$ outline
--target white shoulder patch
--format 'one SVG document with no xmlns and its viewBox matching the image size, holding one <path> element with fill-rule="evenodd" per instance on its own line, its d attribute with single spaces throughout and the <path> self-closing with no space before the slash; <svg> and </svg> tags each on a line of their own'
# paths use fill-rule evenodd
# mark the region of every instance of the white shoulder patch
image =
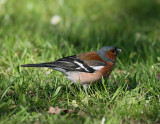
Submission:
<svg viewBox="0 0 160 124">
<path fill-rule="evenodd" d="M 89 66 L 91 67 L 95 70 L 99 70 L 105 67 L 106 66 Z"/>
<path fill-rule="evenodd" d="M 73 62 L 77 64 L 82 68 L 86 70 L 84 71 L 88 71 L 88 69 L 83 66 L 83 64 L 76 61 Z"/>
</svg>

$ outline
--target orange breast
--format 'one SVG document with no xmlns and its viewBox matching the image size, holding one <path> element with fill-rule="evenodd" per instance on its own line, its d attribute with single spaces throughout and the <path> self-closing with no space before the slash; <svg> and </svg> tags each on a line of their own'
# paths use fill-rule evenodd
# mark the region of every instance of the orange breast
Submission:
<svg viewBox="0 0 160 124">
<path fill-rule="evenodd" d="M 99 73 L 103 73 L 101 74 L 105 77 L 108 77 L 112 71 L 114 67 L 115 63 L 107 62 L 106 63 L 106 67 L 105 67 L 99 71 L 101 72 Z"/>
</svg>

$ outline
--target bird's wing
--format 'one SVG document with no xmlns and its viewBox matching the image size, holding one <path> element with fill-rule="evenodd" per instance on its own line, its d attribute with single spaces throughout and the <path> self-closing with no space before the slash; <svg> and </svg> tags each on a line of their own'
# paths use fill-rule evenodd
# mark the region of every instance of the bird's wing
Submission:
<svg viewBox="0 0 160 124">
<path fill-rule="evenodd" d="M 89 56 L 90 55 L 89 53 L 87 57 L 86 55 L 86 58 L 81 57 L 81 54 L 77 56 L 76 55 L 72 56 L 65 57 L 57 60 L 58 61 L 46 63 L 34 64 L 21 65 L 23 66 L 21 67 L 43 67 L 52 68 L 54 69 L 62 72 L 75 71 L 81 72 L 94 73 L 95 71 L 100 69 L 106 65 L 104 62 L 100 61 L 95 58 L 94 60 L 92 57 L 90 61 Z"/>
<path fill-rule="evenodd" d="M 67 71 L 75 71 L 84 72 L 93 73 L 95 70 L 87 65 L 75 55 L 74 56 L 70 56 L 59 59 L 53 63 L 55 64 L 53 65 L 56 65 L 56 67 L 63 69 Z"/>
<path fill-rule="evenodd" d="M 106 66 L 106 64 L 99 56 L 96 52 L 88 52 L 84 53 L 80 54 L 79 53 L 78 58 L 84 62 L 84 64 L 85 64 L 94 69 L 94 70 L 98 70 Z"/>
</svg>

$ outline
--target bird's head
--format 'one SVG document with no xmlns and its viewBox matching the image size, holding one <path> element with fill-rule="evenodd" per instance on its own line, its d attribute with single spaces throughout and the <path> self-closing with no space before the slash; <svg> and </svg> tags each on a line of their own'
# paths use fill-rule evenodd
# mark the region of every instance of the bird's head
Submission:
<svg viewBox="0 0 160 124">
<path fill-rule="evenodd" d="M 103 61 L 108 62 L 115 62 L 116 61 L 116 57 L 119 52 L 121 52 L 121 49 L 116 48 L 112 46 L 106 46 L 97 51 L 97 53 L 101 58 Z"/>
</svg>

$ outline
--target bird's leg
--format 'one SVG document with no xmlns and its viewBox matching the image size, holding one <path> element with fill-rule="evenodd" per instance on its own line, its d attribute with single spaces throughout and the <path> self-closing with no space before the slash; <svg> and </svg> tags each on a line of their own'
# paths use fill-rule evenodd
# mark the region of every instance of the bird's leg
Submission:
<svg viewBox="0 0 160 124">
<path fill-rule="evenodd" d="M 83 87 L 85 90 L 86 92 L 88 88 L 88 85 L 86 84 L 84 84 Z"/>
<path fill-rule="evenodd" d="M 79 88 L 80 91 L 82 87 L 81 87 L 82 85 L 85 90 L 86 92 L 88 88 L 88 84 L 85 84 L 81 85 L 80 78 L 77 84 L 78 89 Z"/>
</svg>

